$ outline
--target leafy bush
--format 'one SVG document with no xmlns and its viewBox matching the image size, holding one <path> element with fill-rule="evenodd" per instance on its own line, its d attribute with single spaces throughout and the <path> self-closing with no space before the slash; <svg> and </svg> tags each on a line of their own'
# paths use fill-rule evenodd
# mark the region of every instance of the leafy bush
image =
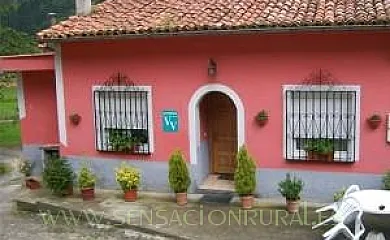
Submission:
<svg viewBox="0 0 390 240">
<path fill-rule="evenodd" d="M 79 174 L 78 175 L 78 184 L 80 189 L 94 188 L 96 181 L 96 177 L 93 173 L 87 166 L 83 166 L 80 170 Z"/>
<path fill-rule="evenodd" d="M 341 190 L 335 192 L 333 196 L 334 202 L 338 202 L 339 201 L 344 197 L 346 190 L 346 188 L 342 188 Z"/>
<path fill-rule="evenodd" d="M 247 150 L 245 146 L 242 146 L 239 151 L 237 155 L 237 166 L 236 170 L 234 174 L 234 179 L 236 192 L 240 195 L 249 195 L 253 193 L 255 191 L 256 187 L 256 166 L 252 157 L 249 155 Z"/>
<path fill-rule="evenodd" d="M 137 190 L 140 183 L 140 172 L 135 168 L 130 166 L 123 162 L 119 168 L 115 170 L 116 179 L 117 183 L 121 186 L 121 189 L 125 192 L 131 190 Z"/>
<path fill-rule="evenodd" d="M 66 159 L 58 158 L 50 158 L 45 163 L 45 167 L 43 173 L 43 180 L 45 184 L 53 193 L 57 195 L 61 195 L 66 194 L 70 187 L 73 186 L 73 182 L 75 178 L 75 175 L 72 168 L 70 164 Z"/>
<path fill-rule="evenodd" d="M 311 151 L 316 152 L 321 154 L 325 154 L 332 153 L 334 150 L 334 145 L 332 140 L 330 139 L 311 139 L 309 140 L 308 140 L 304 148 L 307 151 Z"/>
<path fill-rule="evenodd" d="M 169 162 L 169 182 L 170 186 L 176 194 L 177 193 L 182 193 L 187 192 L 188 188 L 190 185 L 191 181 L 188 169 L 183 154 L 179 151 L 175 151 L 171 156 Z"/>
<path fill-rule="evenodd" d="M 390 190 L 390 171 L 388 171 L 384 174 L 383 179 L 383 188 L 386 190 Z"/>
<path fill-rule="evenodd" d="M 282 180 L 279 184 L 279 188 L 278 190 L 281 194 L 284 197 L 288 200 L 295 201 L 300 199 L 300 194 L 303 188 L 304 184 L 302 180 L 295 177 L 295 176 L 291 178 L 291 174 L 287 172 L 285 180 Z"/>
<path fill-rule="evenodd" d="M 20 162 L 19 167 L 19 172 L 21 173 L 27 177 L 31 176 L 32 171 L 33 167 L 33 163 L 32 163 L 29 161 L 24 159 Z"/>
<path fill-rule="evenodd" d="M 109 135 L 109 144 L 112 149 L 112 150 L 116 151 L 125 152 L 131 152 L 135 146 L 139 145 L 140 141 L 135 137 L 130 136 L 123 132 L 119 130 L 112 130 Z"/>
</svg>

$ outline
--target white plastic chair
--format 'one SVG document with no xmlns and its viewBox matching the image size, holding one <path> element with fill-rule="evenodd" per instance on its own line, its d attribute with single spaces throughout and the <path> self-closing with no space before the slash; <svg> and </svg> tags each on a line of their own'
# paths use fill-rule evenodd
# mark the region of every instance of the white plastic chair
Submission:
<svg viewBox="0 0 390 240">
<path fill-rule="evenodd" d="M 331 223 L 336 223 L 336 225 L 325 233 L 324 232 L 323 237 L 327 240 L 332 239 L 340 233 L 342 233 L 350 239 L 355 240 L 359 240 L 362 235 L 364 234 L 365 230 L 364 226 L 361 219 L 363 214 L 363 212 L 358 203 L 355 199 L 346 197 L 348 198 L 343 198 L 339 207 L 335 214 L 324 221 L 312 227 L 312 229 L 315 229 L 326 224 Z M 348 228 L 347 224 L 355 220 L 355 226 L 354 233 Z"/>
<path fill-rule="evenodd" d="M 338 209 L 340 205 L 340 201 L 348 196 L 350 194 L 357 191 L 360 191 L 360 187 L 357 185 L 351 185 L 345 192 L 343 198 L 339 201 L 337 202 L 335 202 L 327 206 L 325 206 L 321 208 L 316 210 L 316 213 L 324 212 L 328 211 L 332 211 L 336 212 Z"/>
</svg>

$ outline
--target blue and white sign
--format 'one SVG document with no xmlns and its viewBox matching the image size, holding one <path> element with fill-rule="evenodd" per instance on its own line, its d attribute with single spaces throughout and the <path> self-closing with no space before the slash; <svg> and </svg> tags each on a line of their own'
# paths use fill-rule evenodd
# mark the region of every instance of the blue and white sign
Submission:
<svg viewBox="0 0 390 240">
<path fill-rule="evenodd" d="M 164 110 L 162 113 L 163 131 L 166 132 L 177 132 L 178 130 L 178 124 L 179 118 L 178 120 L 178 115 L 177 111 L 171 110 Z"/>
</svg>

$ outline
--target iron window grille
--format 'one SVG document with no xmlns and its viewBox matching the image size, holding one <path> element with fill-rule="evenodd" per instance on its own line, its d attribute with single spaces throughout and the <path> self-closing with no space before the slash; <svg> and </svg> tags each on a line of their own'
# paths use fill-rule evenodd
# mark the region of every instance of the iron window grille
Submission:
<svg viewBox="0 0 390 240">
<path fill-rule="evenodd" d="M 324 85 L 292 85 L 284 87 L 284 150 L 285 158 L 289 160 L 322 160 L 338 162 L 354 162 L 358 160 L 358 140 L 360 97 L 360 89 L 358 86 Z M 320 144 L 324 150 L 328 145 L 328 151 L 320 151 L 315 156 L 309 146 L 314 144 Z M 327 152 L 328 158 L 323 158 L 320 152 Z"/>
<path fill-rule="evenodd" d="M 152 151 L 152 140 L 151 91 L 151 87 L 147 86 L 142 86 L 126 85 L 124 86 L 112 85 L 98 86 L 93 87 L 95 118 L 96 142 L 96 149 L 100 151 L 123 152 L 135 154 L 150 154 Z"/>
</svg>

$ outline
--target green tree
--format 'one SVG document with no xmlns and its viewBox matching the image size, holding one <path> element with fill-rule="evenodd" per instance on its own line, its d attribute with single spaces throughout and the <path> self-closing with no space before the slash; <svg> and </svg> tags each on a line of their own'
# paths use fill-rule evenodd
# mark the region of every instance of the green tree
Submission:
<svg viewBox="0 0 390 240">
<path fill-rule="evenodd" d="M 39 51 L 38 46 L 37 48 L 37 43 L 32 37 L 27 35 L 27 34 L 5 27 L 0 27 L 0 56 L 20 54 L 35 53 Z"/>
<path fill-rule="evenodd" d="M 171 156 L 169 162 L 169 183 L 171 187 L 175 193 L 183 193 L 187 192 L 188 188 L 189 187 L 191 182 L 189 172 L 185 161 L 183 155 L 181 151 L 175 151 Z"/>
<path fill-rule="evenodd" d="M 242 146 L 239 151 L 237 155 L 237 167 L 234 176 L 235 188 L 237 193 L 242 196 L 253 194 L 256 188 L 256 167 L 255 163 L 253 159 L 249 154 L 245 146 Z"/>
</svg>

